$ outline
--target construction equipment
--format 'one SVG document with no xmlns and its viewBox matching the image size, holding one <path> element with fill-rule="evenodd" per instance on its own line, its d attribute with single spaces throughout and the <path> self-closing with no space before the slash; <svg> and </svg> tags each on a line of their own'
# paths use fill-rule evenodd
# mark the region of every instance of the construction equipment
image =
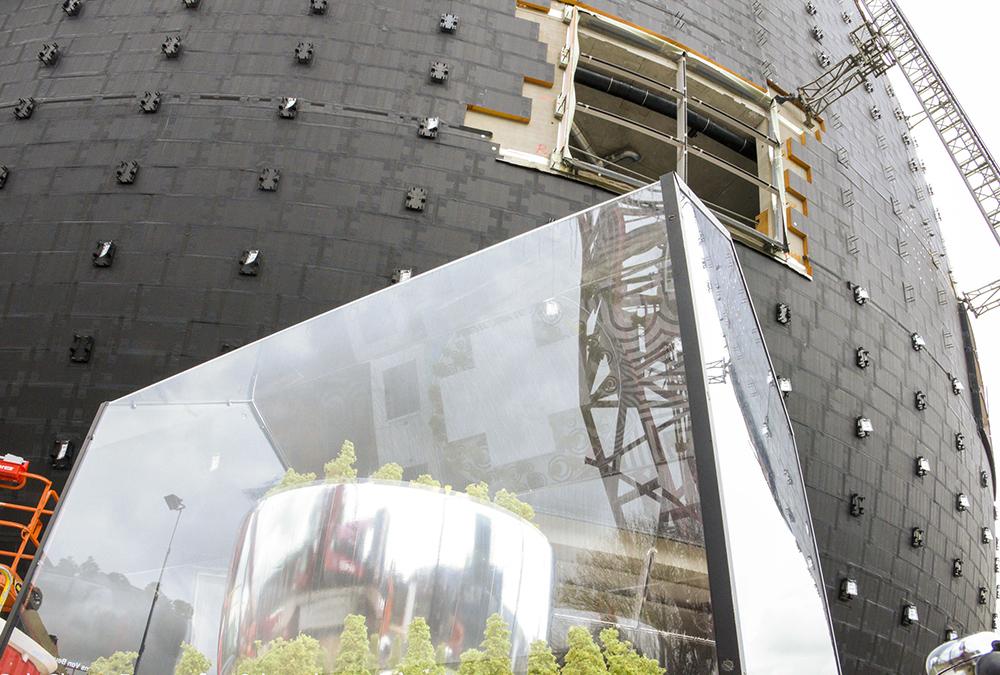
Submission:
<svg viewBox="0 0 1000 675">
<path fill-rule="evenodd" d="M 862 25 L 850 34 L 857 51 L 830 67 L 816 79 L 798 88 L 795 95 L 775 97 L 779 102 L 794 101 L 804 110 L 809 125 L 831 105 L 855 89 L 884 74 L 894 65 L 898 65 L 922 106 L 924 117 L 930 121 L 957 168 L 996 240 L 1000 245 L 1000 168 L 923 45 L 894 0 L 854 0 L 863 19 Z"/>
<path fill-rule="evenodd" d="M 906 78 L 971 193 L 998 243 L 1000 245 L 1000 169 L 967 115 L 894 0 L 855 0 L 864 18 L 884 40 L 888 50 Z"/>
<path fill-rule="evenodd" d="M 1000 307 L 1000 278 L 990 284 L 969 292 L 963 296 L 963 301 L 966 306 L 977 318 L 989 310 Z"/>
<path fill-rule="evenodd" d="M 16 455 L 6 454 L 0 458 L 0 487 L 19 491 L 27 486 L 29 481 L 41 483 L 41 490 L 36 503 L 27 505 L 8 502 L 0 502 L 0 528 L 14 529 L 18 533 L 19 544 L 16 550 L 0 549 L 0 565 L 6 566 L 18 581 L 20 564 L 33 560 L 40 544 L 42 530 L 49 517 L 53 514 L 60 495 L 52 488 L 52 482 L 46 477 L 29 472 L 30 462 Z M 19 586 L 19 582 L 8 600 L 11 604 Z"/>
<path fill-rule="evenodd" d="M 798 88 L 794 96 L 776 96 L 778 102 L 794 101 L 805 111 L 807 124 L 811 126 L 818 117 L 833 103 L 874 78 L 883 75 L 893 64 L 893 55 L 886 40 L 871 23 L 864 22 L 849 35 L 856 51 L 830 67 L 816 79 Z"/>
</svg>

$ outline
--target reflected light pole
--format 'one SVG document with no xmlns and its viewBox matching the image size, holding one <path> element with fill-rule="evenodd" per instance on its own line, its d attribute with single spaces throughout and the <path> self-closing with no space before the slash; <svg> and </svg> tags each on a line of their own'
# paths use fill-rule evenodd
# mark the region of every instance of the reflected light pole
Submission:
<svg viewBox="0 0 1000 675">
<path fill-rule="evenodd" d="M 151 604 L 138 650 L 133 672 L 138 675 L 141 661 L 144 653 L 147 638 L 156 603 L 160 592 L 160 587 L 174 537 L 176 533 L 180 518 L 185 506 L 181 498 L 174 494 L 169 494 L 163 497 L 169 510 L 176 511 L 177 515 L 174 526 L 169 539 L 167 548 L 154 590 L 154 595 Z"/>
</svg>

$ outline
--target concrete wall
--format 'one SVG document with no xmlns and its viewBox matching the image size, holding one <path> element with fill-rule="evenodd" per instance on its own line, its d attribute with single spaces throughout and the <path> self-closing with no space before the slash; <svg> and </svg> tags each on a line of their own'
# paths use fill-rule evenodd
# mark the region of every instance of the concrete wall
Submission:
<svg viewBox="0 0 1000 675">
<path fill-rule="evenodd" d="M 0 197 L 0 447 L 43 465 L 54 439 L 68 436 L 79 446 L 99 404 L 385 285 L 395 267 L 428 269 L 604 199 L 608 195 L 574 182 L 499 163 L 489 139 L 460 126 L 469 102 L 519 115 L 530 112 L 530 101 L 520 96 L 523 77 L 553 75 L 533 23 L 515 19 L 513 0 L 332 2 L 326 16 L 309 15 L 306 0 L 202 0 L 200 8 L 186 11 L 179 0 L 85 0 L 81 15 L 67 18 L 56 0 L 8 0 L 0 10 L 0 162 L 12 171 Z M 776 367 L 796 388 L 788 402 L 798 438 L 846 673 L 919 672 L 925 655 L 951 626 L 962 632 L 988 628 L 994 604 L 993 546 L 980 543 L 980 527 L 992 524 L 992 487 L 980 487 L 979 472 L 988 466 L 967 398 L 950 393 L 949 372 L 966 379 L 956 305 L 948 280 L 939 228 L 922 178 L 906 166 L 912 154 L 891 111 L 897 104 L 880 80 L 872 94 L 860 89 L 827 113 L 827 135 L 797 148 L 814 168 L 807 228 L 815 278 L 810 282 L 750 250 L 742 256 Z M 688 44 L 757 82 L 768 76 L 790 89 L 822 72 L 814 53 L 824 49 L 835 61 L 851 51 L 847 35 L 859 22 L 852 3 L 815 0 L 819 12 L 809 16 L 803 0 L 688 0 L 668 3 L 596 0 L 594 5 Z M 69 362 L 73 333 L 93 335 L 96 345 L 89 364 Z M 112 268 L 93 268 L 90 253 L 105 238 L 120 246 Z M 240 276 L 236 258 L 247 247 L 263 251 L 260 276 Z M 154 115 L 141 115 L 134 96 L 147 88 L 163 91 L 163 107 Z M 416 137 L 417 120 L 437 114 L 447 125 L 436 142 Z M 281 95 L 302 97 L 298 120 L 278 120 L 275 108 Z M 268 165 L 283 172 L 277 193 L 257 190 L 257 173 Z M 142 165 L 135 185 L 117 185 L 114 168 L 125 159 Z M 430 193 L 424 213 L 405 210 L 403 196 L 414 185 Z M 426 74 L 431 60 L 445 60 L 451 71 L 447 85 L 431 85 Z M 836 599 L 841 577 L 857 577 L 861 596 L 848 604 Z M 159 47 L 168 33 L 184 36 L 181 58 L 167 61 Z M 51 69 L 36 60 L 43 43 L 55 41 L 62 59 Z M 30 120 L 15 120 L 11 107 L 27 95 L 39 102 Z M 292 52 L 302 39 L 315 43 L 314 63 L 297 65 Z M 871 416 L 876 432 L 866 441 L 854 437 L 854 418 Z M 454 36 L 438 31 L 439 15 L 450 10 L 462 21 Z M 873 302 L 855 305 L 847 282 L 869 287 Z M 852 492 L 867 497 L 864 517 L 850 517 L 848 503 Z M 917 604 L 920 624 L 901 626 L 902 603 Z M 859 345 L 872 351 L 873 367 L 861 371 L 853 363 Z M 788 303 L 794 315 L 787 327 L 774 322 L 774 305 Z M 915 456 L 930 457 L 931 475 L 915 477 Z M 927 546 L 910 547 L 912 527 L 927 530 Z M 954 508 L 960 490 L 972 498 L 969 513 Z M 915 411 L 914 391 L 927 392 L 929 409 Z M 909 335 L 923 333 L 929 347 L 915 353 Z M 952 558 L 965 560 L 965 577 L 951 577 Z M 955 451 L 954 432 L 964 431 L 969 449 Z M 979 586 L 989 588 L 988 605 L 977 604 Z M 821 44 L 810 35 L 815 24 L 826 33 Z"/>
</svg>

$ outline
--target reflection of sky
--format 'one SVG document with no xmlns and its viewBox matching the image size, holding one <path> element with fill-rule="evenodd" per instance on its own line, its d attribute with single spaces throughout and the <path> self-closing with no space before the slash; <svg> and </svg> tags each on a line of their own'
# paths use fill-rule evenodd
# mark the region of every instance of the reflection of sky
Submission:
<svg viewBox="0 0 1000 675">
<path fill-rule="evenodd" d="M 453 441 L 485 432 L 493 463 L 501 464 L 531 457 L 552 444 L 549 415 L 579 405 L 580 391 L 576 375 L 579 363 L 578 340 L 573 337 L 538 346 L 533 343 L 533 314 L 523 313 L 520 318 L 506 321 L 502 330 L 484 330 L 471 335 L 471 341 L 476 367 L 443 379 L 441 384 L 448 438 Z M 562 310 L 578 314 L 578 308 L 571 306 Z M 530 395 L 511 394 L 530 389 Z"/>
<path fill-rule="evenodd" d="M 724 382 L 714 378 L 708 388 L 712 426 L 723 505 L 728 549 L 733 576 L 738 619 L 747 673 L 774 675 L 787 675 L 839 673 L 824 599 L 794 535 L 775 501 L 757 456 L 730 372 Z M 682 199 L 682 219 L 689 256 L 690 283 L 693 290 L 703 361 L 706 365 L 738 357 L 729 350 L 721 316 L 712 297 L 709 270 L 721 261 L 706 259 L 705 249 L 698 244 L 699 230 L 692 204 Z M 762 436 L 789 434 L 784 418 L 772 422 L 770 432 Z M 724 235 L 710 223 L 700 231 L 707 238 Z M 740 358 L 766 359 L 765 352 L 748 350 Z M 774 383 L 756 382 L 758 392 L 765 397 Z M 794 446 L 771 441 L 770 452 Z M 799 494 L 804 508 L 805 494 Z M 736 255 L 728 243 L 730 255 Z M 738 308 L 727 308 L 732 314 Z"/>
<path fill-rule="evenodd" d="M 108 406 L 50 537 L 45 559 L 53 563 L 70 556 L 79 564 L 91 557 L 104 573 L 122 573 L 134 586 L 141 587 L 156 581 L 177 514 L 166 507 L 163 497 L 174 492 L 186 502 L 164 575 L 162 593 L 172 599 L 195 602 L 195 571 L 226 573 L 239 524 L 256 499 L 246 491 L 248 486 L 265 486 L 280 474 L 280 466 L 248 407 L 243 404 L 187 406 Z M 60 619 L 76 599 L 47 592 L 44 569 L 36 582 L 46 594 L 41 615 L 51 633 L 74 633 L 75 639 L 100 645 L 101 625 L 62 625 Z M 144 615 L 134 617 L 137 645 L 145 619 Z M 211 601 L 211 594 L 199 599 L 202 606 Z"/>
</svg>

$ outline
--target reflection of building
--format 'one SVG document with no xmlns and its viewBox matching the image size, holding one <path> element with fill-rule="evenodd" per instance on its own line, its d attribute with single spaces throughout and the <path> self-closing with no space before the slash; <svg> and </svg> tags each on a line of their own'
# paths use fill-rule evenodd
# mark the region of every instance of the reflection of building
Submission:
<svg viewBox="0 0 1000 675">
<path fill-rule="evenodd" d="M 992 587 L 994 553 L 981 531 L 992 523 L 993 469 L 970 394 L 952 395 L 948 375 L 966 379 L 962 337 L 940 241 L 940 227 L 908 132 L 893 112 L 899 104 L 881 81 L 830 108 L 820 132 L 805 130 L 793 105 L 778 106 L 777 129 L 771 129 L 772 80 L 791 90 L 852 50 L 848 35 L 860 22 L 849 2 L 679 0 L 667 6 L 611 0 L 577 3 L 495 2 L 442 7 L 387 0 L 375 14 L 366 3 L 330 3 L 326 14 L 308 14 L 306 1 L 258 8 L 206 0 L 190 11 L 177 2 L 142 10 L 100 0 L 86 0 L 76 16 L 48 6 L 6 2 L 1 15 L 0 164 L 10 168 L 0 196 L 4 251 L 0 274 L 0 443 L 40 466 L 58 437 L 82 444 L 98 405 L 301 320 L 385 287 L 398 267 L 420 273 L 680 168 L 671 138 L 688 146 L 688 182 L 733 230 L 778 371 L 793 381 L 788 403 L 800 442 L 833 613 L 847 670 L 914 670 L 949 627 L 969 632 L 988 623 L 995 600 L 979 604 L 979 587 Z M 458 389 L 481 330 L 469 327 L 425 359 L 402 352 L 329 377 L 319 396 L 352 413 L 350 426 L 316 421 L 275 444 L 291 453 L 306 437 L 318 447 L 349 437 L 386 450 L 383 458 L 418 467 L 417 444 L 448 438 L 447 453 L 424 468 L 463 477 L 490 470 L 515 489 L 535 489 L 548 474 L 570 477 L 577 468 L 561 455 L 494 468 L 499 428 L 460 434 L 460 420 L 445 421 L 446 384 L 416 392 L 409 384 L 450 368 Z M 571 406 L 548 417 L 559 448 L 614 457 L 616 438 L 593 439 Z M 379 340 L 384 332 L 411 330 L 396 310 L 370 334 L 345 333 L 321 340 L 331 360 Z M 256 496 L 279 463 L 256 429 L 242 437 L 243 449 L 256 457 Z M 176 468 L 192 460 L 185 442 L 197 410 L 163 423 L 176 442 Z M 695 135 L 668 113 L 680 100 L 669 88 L 687 89 L 689 110 L 701 116 Z M 651 479 L 649 466 L 635 466 L 633 491 L 619 478 L 612 501 L 623 505 Z M 235 498 L 243 512 L 252 502 L 211 471 L 205 479 L 219 490 L 216 511 Z M 167 32 L 183 35 L 181 56 L 169 59 L 159 50 Z M 858 580 L 860 595 L 854 603 L 835 600 L 843 578 Z M 609 503 L 605 484 L 578 497 L 591 510 Z M 133 184 L 117 183 L 116 165 L 135 160 L 140 168 Z M 37 52 L 56 41 L 62 56 L 52 68 L 37 62 Z M 856 417 L 871 417 L 876 433 L 866 441 L 853 436 Z M 299 96 L 296 120 L 277 117 L 278 100 Z M 911 601 L 920 609 L 920 623 L 903 627 L 898 614 Z M 22 96 L 36 101 L 30 119 L 9 115 Z M 436 140 L 417 135 L 427 116 L 441 120 Z M 847 283 L 869 288 L 871 303 L 854 305 Z M 918 455 L 932 459 L 932 473 L 919 480 L 912 469 Z M 429 81 L 429 65 L 441 61 L 449 68 L 446 82 Z M 553 292 L 579 318 L 594 307 Z M 928 394 L 929 408 L 918 413 L 909 402 L 917 390 Z M 90 257 L 112 239 L 118 243 L 114 259 Z M 239 266 L 243 250 L 260 250 L 259 265 Z M 441 31 L 440 14 L 457 13 L 456 31 Z M 910 333 L 921 333 L 929 346 L 921 353 L 910 349 Z M 298 62 L 297 43 L 312 43 L 311 62 Z M 863 517 L 850 516 L 852 494 L 865 499 Z M 425 425 L 412 411 L 416 401 L 434 411 Z M 289 409 L 305 404 L 286 386 L 281 395 Z M 910 546 L 913 527 L 926 530 L 926 546 Z M 870 351 L 873 367 L 855 366 L 857 349 Z M 526 388 L 547 362 L 523 368 Z M 778 304 L 791 311 L 789 324 L 771 319 Z M 959 491 L 971 497 L 970 511 L 954 509 Z M 116 450 L 124 460 L 135 451 L 124 437 Z M 282 171 L 276 192 L 263 191 L 274 172 Z M 229 413 L 254 416 L 253 407 L 234 404 Z M 962 578 L 950 573 L 955 558 L 964 562 Z M 236 458 L 220 451 L 219 471 Z"/>
</svg>

